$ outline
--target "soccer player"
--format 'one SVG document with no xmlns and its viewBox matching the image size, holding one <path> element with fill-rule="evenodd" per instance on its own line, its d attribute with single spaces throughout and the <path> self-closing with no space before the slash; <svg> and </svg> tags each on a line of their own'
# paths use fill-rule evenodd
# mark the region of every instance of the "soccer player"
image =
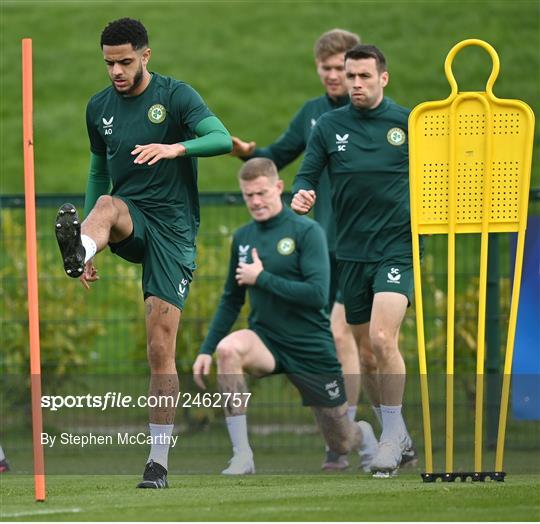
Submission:
<svg viewBox="0 0 540 524">
<path fill-rule="evenodd" d="M 98 278 L 92 257 L 109 245 L 112 252 L 130 262 L 142 264 L 142 285 L 146 310 L 147 354 L 151 374 L 149 392 L 151 396 L 177 395 L 179 387 L 175 361 L 176 334 L 195 265 L 195 238 L 199 223 L 199 208 L 197 186 L 197 157 L 223 154 L 231 151 L 232 143 L 229 133 L 208 108 L 197 92 L 187 84 L 147 70 L 151 52 L 145 27 L 137 20 L 122 18 L 108 24 L 101 34 L 101 46 L 105 63 L 112 85 L 92 97 L 88 103 L 86 115 L 91 154 L 91 159 L 85 204 L 85 219 L 81 226 L 75 207 L 65 203 L 59 210 L 56 221 L 56 234 L 66 273 L 71 277 L 78 277 L 86 288 Z M 139 488 L 167 488 L 168 444 L 175 415 L 175 407 L 149 409 L 150 431 L 153 443 Z"/>
<path fill-rule="evenodd" d="M 203 388 L 203 376 L 210 372 L 213 352 L 217 352 L 218 382 L 222 393 L 247 393 L 244 372 L 256 377 L 285 373 L 301 393 L 304 405 L 311 406 L 323 435 L 331 450 L 338 454 L 345 454 L 354 449 L 359 451 L 361 465 L 367 468 L 378 443 L 368 422 L 361 421 L 356 424 L 349 420 L 340 363 L 337 359 L 328 316 L 325 310 L 329 289 L 329 262 L 324 232 L 317 223 L 306 217 L 300 217 L 282 204 L 281 197 L 283 186 L 274 163 L 267 158 L 255 158 L 246 162 L 239 173 L 241 191 L 253 220 L 235 232 L 232 245 L 228 275 L 221 300 L 199 354 L 193 365 L 194 379 Z M 228 467 L 221 473 L 229 475 L 255 473 L 253 455 L 248 439 L 245 402 L 239 406 L 229 403 L 224 406 L 227 426 L 233 449 L 233 456 Z M 229 333 L 245 301 L 247 291 L 250 303 L 249 328 Z"/>
<path fill-rule="evenodd" d="M 233 136 L 233 150 L 231 154 L 245 160 L 254 157 L 264 157 L 272 159 L 279 170 L 291 163 L 304 151 L 312 130 L 317 120 L 322 114 L 350 103 L 345 81 L 344 64 L 345 52 L 360 42 L 360 38 L 357 34 L 341 29 L 333 29 L 321 35 L 315 43 L 314 50 L 316 69 L 325 91 L 325 95 L 306 101 L 290 122 L 285 132 L 273 143 L 266 147 L 257 147 L 255 142 L 247 142 Z M 343 369 L 348 405 L 348 415 L 351 421 L 355 420 L 360 384 L 360 370 L 358 352 L 351 330 L 345 320 L 345 313 L 341 296 L 337 291 L 337 278 L 335 252 L 335 222 L 331 201 L 328 175 L 325 169 L 318 182 L 317 192 L 318 196 L 314 209 L 314 218 L 323 228 L 326 234 L 331 264 L 330 292 L 328 309 L 331 313 L 331 325 L 338 357 Z M 345 469 L 349 466 L 346 456 L 339 456 L 327 449 L 322 469 Z M 368 346 L 363 353 L 370 351 Z"/>
<path fill-rule="evenodd" d="M 315 201 L 317 184 L 323 170 L 328 168 L 337 227 L 337 257 L 340 288 L 343 292 L 347 323 L 351 324 L 359 348 L 367 338 L 374 353 L 359 355 L 371 403 L 381 412 L 382 428 L 378 451 L 370 467 L 377 476 L 391 476 L 396 472 L 404 452 L 413 453 L 411 440 L 402 417 L 401 411 L 405 382 L 405 365 L 398 347 L 399 330 L 412 295 L 413 277 L 409 204 L 407 126 L 409 111 L 383 96 L 389 77 L 384 56 L 374 45 L 359 45 L 345 53 L 345 75 L 351 101 L 349 105 L 323 115 L 313 130 L 302 165 L 295 179 L 291 206 L 298 214 L 308 213 Z"/>
</svg>

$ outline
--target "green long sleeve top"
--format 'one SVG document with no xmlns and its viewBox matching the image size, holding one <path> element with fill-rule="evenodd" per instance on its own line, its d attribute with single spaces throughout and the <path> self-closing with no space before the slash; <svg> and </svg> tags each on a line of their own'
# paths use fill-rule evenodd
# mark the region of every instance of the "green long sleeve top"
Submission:
<svg viewBox="0 0 540 524">
<path fill-rule="evenodd" d="M 328 316 L 324 309 L 328 299 L 330 271 L 327 247 L 324 233 L 319 225 L 309 218 L 298 216 L 285 206 L 279 214 L 264 222 L 252 221 L 235 232 L 232 243 L 228 274 L 221 299 L 200 352 L 206 354 L 212 354 L 220 340 L 228 334 L 239 314 L 248 292 L 251 309 L 248 321 L 250 327 L 263 338 L 300 354 L 327 351 L 336 356 Z M 253 286 L 240 286 L 235 279 L 235 270 L 240 262 L 252 263 L 252 248 L 256 248 L 264 267 Z"/>
<path fill-rule="evenodd" d="M 325 114 L 320 118 L 311 135 L 303 162 L 293 184 L 293 194 L 302 189 L 315 189 L 324 170 L 328 170 L 331 187 L 333 208 L 336 216 L 337 232 L 336 258 L 343 260 L 370 262 L 389 257 L 412 257 L 409 202 L 408 159 L 408 143 L 407 139 L 409 110 L 398 105 L 385 97 L 378 107 L 368 110 L 359 110 L 351 104 Z"/>
<path fill-rule="evenodd" d="M 139 96 L 126 97 L 119 94 L 110 86 L 93 96 L 87 105 L 86 118 L 92 156 L 84 211 L 89 212 L 101 194 L 105 194 L 112 184 L 111 195 L 129 198 L 148 216 L 155 216 L 158 208 L 160 220 L 173 224 L 177 231 L 189 242 L 193 243 L 199 222 L 199 208 L 197 182 L 197 157 L 218 155 L 232 151 L 232 141 L 227 130 L 208 108 L 198 93 L 186 83 L 154 73 L 148 86 Z M 170 160 L 164 159 L 151 166 L 147 164 L 134 164 L 131 152 L 137 144 L 143 145 L 152 143 L 170 144 L 181 143 L 186 147 L 186 155 Z"/>
<path fill-rule="evenodd" d="M 251 156 L 244 158 L 263 157 L 270 158 L 280 170 L 292 162 L 305 151 L 311 132 L 320 116 L 326 113 L 349 103 L 349 97 L 345 96 L 334 100 L 325 94 L 325 95 L 306 101 L 292 119 L 284 133 L 273 143 L 265 147 L 257 147 Z M 319 197 L 314 207 L 314 218 L 322 227 L 326 234 L 329 251 L 333 253 L 335 251 L 336 231 L 335 219 L 332 209 L 330 184 L 327 172 L 324 170 L 318 182 L 317 189 Z"/>
</svg>

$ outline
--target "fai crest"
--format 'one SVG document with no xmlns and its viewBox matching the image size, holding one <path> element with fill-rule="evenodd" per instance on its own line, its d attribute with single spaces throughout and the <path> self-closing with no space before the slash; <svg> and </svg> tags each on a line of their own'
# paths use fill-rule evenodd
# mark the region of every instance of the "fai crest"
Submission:
<svg viewBox="0 0 540 524">
<path fill-rule="evenodd" d="M 387 134 L 387 139 L 390 144 L 395 146 L 399 146 L 405 143 L 406 136 L 405 132 L 401 129 L 396 127 L 389 130 Z"/>
<path fill-rule="evenodd" d="M 166 117 L 166 110 L 164 106 L 160 104 L 153 104 L 148 111 L 148 116 L 149 120 L 153 123 L 158 124 L 164 121 Z"/>
<path fill-rule="evenodd" d="M 295 249 L 295 242 L 292 238 L 288 237 L 287 237 L 280 240 L 277 245 L 277 251 L 282 255 L 289 255 L 293 253 Z"/>
</svg>

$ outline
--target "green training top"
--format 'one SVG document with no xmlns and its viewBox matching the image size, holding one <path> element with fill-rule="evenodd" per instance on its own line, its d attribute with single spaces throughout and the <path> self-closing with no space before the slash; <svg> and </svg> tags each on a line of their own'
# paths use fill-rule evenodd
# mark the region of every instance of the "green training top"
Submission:
<svg viewBox="0 0 540 524">
<path fill-rule="evenodd" d="M 312 130 L 320 116 L 327 112 L 343 106 L 349 103 L 349 97 L 345 96 L 334 100 L 326 94 L 320 97 L 309 100 L 303 105 L 293 118 L 285 131 L 275 142 L 264 148 L 257 147 L 251 156 L 245 158 L 264 157 L 272 159 L 279 170 L 291 163 L 305 150 Z M 336 230 L 335 221 L 332 209 L 330 183 L 325 169 L 319 180 L 317 192 L 318 197 L 314 209 L 314 216 L 323 228 L 327 237 L 329 252 L 335 252 Z"/>
<path fill-rule="evenodd" d="M 111 195 L 130 198 L 144 214 L 155 221 L 166 223 L 176 234 L 190 243 L 194 242 L 199 223 L 199 208 L 197 184 L 197 159 L 188 155 L 216 155 L 231 151 L 231 141 L 228 133 L 215 117 L 195 90 L 185 83 L 154 73 L 148 86 L 139 96 L 128 97 L 118 94 L 111 85 L 92 97 L 88 103 L 86 117 L 91 149 L 94 156 L 106 158 L 106 171 L 112 182 Z M 171 144 L 181 142 L 186 146 L 187 155 L 170 160 L 163 159 L 151 166 L 144 164 L 134 164 L 135 156 L 130 154 L 137 144 L 142 145 L 153 143 Z M 207 122 L 217 121 L 219 125 L 208 126 L 221 138 L 212 141 L 209 147 L 207 137 L 197 138 L 197 131 Z M 90 174 L 98 172 L 104 168 L 93 160 Z M 201 147 L 201 142 L 206 142 L 206 149 Z M 93 206 L 94 202 L 90 202 L 88 207 Z"/>
<path fill-rule="evenodd" d="M 330 273 L 327 247 L 324 233 L 319 225 L 307 217 L 298 216 L 289 208 L 285 206 L 279 214 L 264 222 L 253 221 L 237 230 L 233 238 L 228 275 L 219 305 L 201 349 L 199 353 L 212 354 L 220 340 L 229 333 L 245 301 L 246 290 L 248 292 L 251 309 L 249 316 L 249 328 L 257 332 L 264 341 L 295 355 L 299 358 L 313 361 L 326 355 L 335 360 L 335 348 L 330 328 L 329 317 L 325 311 L 328 295 Z M 235 271 L 239 262 L 252 263 L 252 248 L 256 248 L 264 269 L 253 286 L 239 286 L 235 278 Z"/>
<path fill-rule="evenodd" d="M 391 257 L 412 256 L 409 204 L 408 158 L 408 143 L 407 139 L 409 110 L 398 105 L 388 98 L 384 98 L 380 105 L 374 109 L 359 110 L 351 104 L 323 115 L 318 121 L 312 133 L 303 162 L 293 184 L 293 194 L 302 189 L 315 189 L 324 168 L 328 168 L 332 193 L 332 203 L 336 217 L 337 231 L 336 258 L 343 260 L 369 262 Z"/>
</svg>

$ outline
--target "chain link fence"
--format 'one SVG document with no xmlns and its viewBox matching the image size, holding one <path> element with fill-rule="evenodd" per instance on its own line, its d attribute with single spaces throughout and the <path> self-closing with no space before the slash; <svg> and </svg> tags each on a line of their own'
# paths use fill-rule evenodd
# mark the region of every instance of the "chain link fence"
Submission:
<svg viewBox="0 0 540 524">
<path fill-rule="evenodd" d="M 140 267 L 121 260 L 106 250 L 95 259 L 101 279 L 86 292 L 77 281 L 65 277 L 53 232 L 56 210 L 66 200 L 82 208 L 83 195 L 40 195 L 37 199 L 37 213 L 40 327 L 43 392 L 50 395 L 103 394 L 108 391 L 137 395 L 146 393 L 148 380 L 143 299 L 140 284 Z M 0 323 L 1 335 L 0 364 L 1 380 L 0 403 L 1 442 L 10 449 L 30 450 L 30 414 L 24 212 L 24 197 L 3 195 L 0 199 Z M 228 266 L 230 243 L 233 231 L 250 219 L 239 193 L 201 194 L 201 224 L 197 248 L 197 268 L 182 320 L 177 342 L 177 362 L 181 392 L 198 393 L 190 375 L 191 366 L 205 335 L 220 298 Z M 479 236 L 461 234 L 457 240 L 456 323 L 456 448 L 472 450 L 473 434 L 479 256 Z M 301 407 L 300 396 L 284 377 L 270 377 L 249 383 L 253 394 L 249 412 L 250 430 L 257 447 L 270 450 L 304 449 L 308 446 L 322 448 L 310 411 Z M 446 236 L 426 237 L 423 265 L 424 304 L 435 448 L 444 448 L 444 409 L 446 338 Z M 488 334 L 486 416 L 486 444 L 493 445 L 498 411 L 501 366 L 506 339 L 511 283 L 510 234 L 491 237 L 489 303 L 498 305 L 488 313 Z M 55 412 L 44 409 L 44 426 L 51 432 L 115 431 L 119 428 L 145 430 L 147 409 L 127 410 L 65 409 Z M 183 449 L 225 449 L 229 446 L 223 426 L 221 409 L 202 405 L 178 408 L 176 426 L 184 438 Z M 408 311 L 400 336 L 400 346 L 408 367 L 408 380 L 404 405 L 410 431 L 419 445 L 422 439 L 421 415 L 416 346 L 416 328 L 413 305 Z M 539 422 L 509 420 L 507 446 L 513 449 L 540 450 Z M 363 395 L 359 404 L 359 417 L 375 421 Z M 234 328 L 246 327 L 246 306 Z M 532 211 L 538 213 L 538 195 L 537 191 L 532 198 Z M 214 376 L 207 391 L 217 391 Z"/>
</svg>

